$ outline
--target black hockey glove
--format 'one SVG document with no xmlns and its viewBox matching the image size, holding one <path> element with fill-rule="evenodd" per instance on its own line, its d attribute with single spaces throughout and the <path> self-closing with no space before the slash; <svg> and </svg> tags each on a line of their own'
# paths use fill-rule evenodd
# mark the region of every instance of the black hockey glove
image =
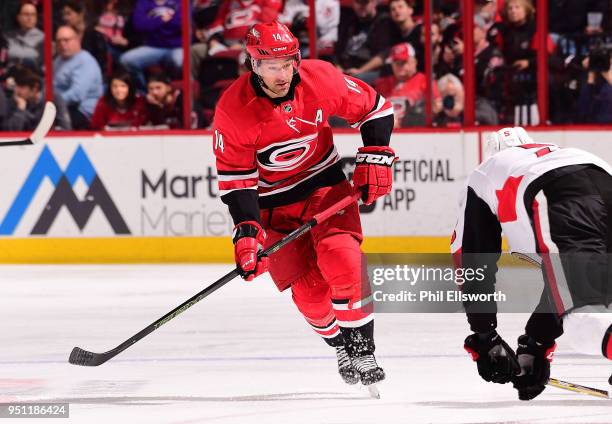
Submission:
<svg viewBox="0 0 612 424">
<path fill-rule="evenodd" d="M 473 360 L 477 363 L 478 373 L 485 381 L 503 384 L 510 382 L 513 376 L 518 373 L 520 369 L 516 356 L 514 352 L 495 330 L 488 333 L 476 333 L 469 336 L 465 339 L 464 346 L 465 350 L 471 354 Z"/>
<path fill-rule="evenodd" d="M 530 400 L 541 394 L 550 378 L 550 366 L 556 346 L 555 342 L 549 343 L 539 343 L 534 339 L 527 335 L 521 335 L 518 340 L 518 347 L 517 351 L 518 361 L 520 365 L 520 373 L 513 378 L 513 385 L 518 391 L 519 400 Z"/>
</svg>

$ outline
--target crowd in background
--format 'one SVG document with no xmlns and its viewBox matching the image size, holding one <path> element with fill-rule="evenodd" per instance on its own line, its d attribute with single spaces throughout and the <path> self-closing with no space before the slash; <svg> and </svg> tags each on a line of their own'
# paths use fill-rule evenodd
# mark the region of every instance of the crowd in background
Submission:
<svg viewBox="0 0 612 424">
<path fill-rule="evenodd" d="M 183 128 L 182 61 L 182 0 L 53 0 L 53 98 L 58 108 L 57 129 L 86 129 Z M 394 104 L 396 127 L 425 125 L 426 76 L 422 0 L 316 0 L 317 56 L 372 85 Z M 549 32 L 545 48 L 549 54 L 549 122 L 555 124 L 592 123 L 612 123 L 612 72 L 609 65 L 612 48 L 612 0 L 549 0 Z M 536 11 L 530 0 L 474 0 L 473 35 L 475 86 L 475 118 L 479 125 L 517 124 L 538 125 L 536 51 L 540 48 L 536 30 Z M 190 57 L 192 109 L 187 127 L 208 128 L 212 124 L 215 103 L 228 85 L 246 70 L 243 43 L 246 32 L 254 23 L 276 19 L 286 24 L 299 37 L 303 58 L 310 54 L 307 1 L 299 0 L 191 0 L 192 27 Z M 41 116 L 45 98 L 43 78 L 46 71 L 43 57 L 42 0 L 4 0 L 0 6 L 0 128 L 10 131 L 31 130 Z M 432 111 L 434 125 L 442 127 L 461 126 L 464 111 L 463 62 L 463 16 L 459 0 L 434 0 L 431 33 L 432 68 Z M 338 119 L 333 125 L 347 125 Z"/>
</svg>

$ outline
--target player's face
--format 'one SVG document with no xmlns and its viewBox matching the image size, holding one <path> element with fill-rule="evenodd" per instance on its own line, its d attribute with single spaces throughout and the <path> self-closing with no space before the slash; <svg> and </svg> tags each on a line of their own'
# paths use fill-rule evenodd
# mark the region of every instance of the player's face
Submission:
<svg viewBox="0 0 612 424">
<path fill-rule="evenodd" d="M 256 72 L 262 79 L 265 84 L 264 88 L 271 97 L 284 97 L 289 91 L 294 72 L 295 62 L 294 58 L 288 58 L 286 59 L 262 60 L 258 66 Z"/>
<path fill-rule="evenodd" d="M 113 79 L 111 83 L 111 93 L 113 97 L 116 101 L 120 103 L 124 102 L 127 98 L 129 93 L 129 86 L 124 81 L 117 79 Z"/>
<path fill-rule="evenodd" d="M 413 56 L 407 59 L 409 60 L 401 61 L 392 61 L 392 67 L 393 73 L 398 80 L 403 81 L 411 77 L 416 73 L 417 63 L 416 59 Z"/>
</svg>

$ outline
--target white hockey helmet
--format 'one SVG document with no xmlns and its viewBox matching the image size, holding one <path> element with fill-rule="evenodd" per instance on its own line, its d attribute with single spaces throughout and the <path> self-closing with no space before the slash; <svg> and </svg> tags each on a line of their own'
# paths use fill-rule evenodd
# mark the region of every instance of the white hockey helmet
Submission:
<svg viewBox="0 0 612 424">
<path fill-rule="evenodd" d="M 530 144 L 534 143 L 523 127 L 507 127 L 495 132 L 492 132 L 487 136 L 485 150 L 485 159 L 490 157 L 506 148 L 518 146 L 524 144 Z"/>
</svg>

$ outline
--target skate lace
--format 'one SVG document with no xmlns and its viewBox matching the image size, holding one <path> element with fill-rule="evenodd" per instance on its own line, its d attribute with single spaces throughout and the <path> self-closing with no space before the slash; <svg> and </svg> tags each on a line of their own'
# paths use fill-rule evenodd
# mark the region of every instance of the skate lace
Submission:
<svg viewBox="0 0 612 424">
<path fill-rule="evenodd" d="M 372 355 L 365 355 L 354 359 L 353 357 L 352 362 L 355 368 L 360 372 L 362 372 L 378 368 L 378 366 L 374 356 Z"/>
<path fill-rule="evenodd" d="M 338 367 L 341 368 L 348 367 L 352 365 L 351 359 L 344 347 L 336 347 L 336 351 L 338 362 Z"/>
</svg>

